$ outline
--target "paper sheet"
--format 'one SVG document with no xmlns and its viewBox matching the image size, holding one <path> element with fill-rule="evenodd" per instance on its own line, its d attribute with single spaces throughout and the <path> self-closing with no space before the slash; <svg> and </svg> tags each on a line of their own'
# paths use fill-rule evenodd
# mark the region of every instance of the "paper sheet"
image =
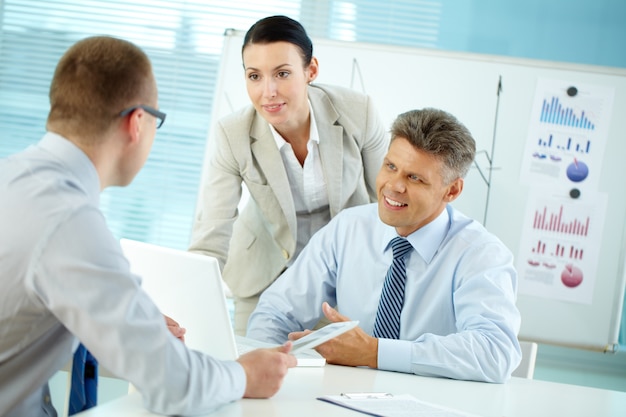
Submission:
<svg viewBox="0 0 626 417">
<path fill-rule="evenodd" d="M 385 395 L 376 394 L 369 396 L 365 393 L 359 393 L 351 397 L 351 395 L 328 395 L 316 398 L 319 400 L 327 402 L 367 414 L 372 416 L 387 417 L 477 417 L 474 415 L 444 407 L 422 401 L 408 394 L 400 395 L 383 394 Z"/>
</svg>

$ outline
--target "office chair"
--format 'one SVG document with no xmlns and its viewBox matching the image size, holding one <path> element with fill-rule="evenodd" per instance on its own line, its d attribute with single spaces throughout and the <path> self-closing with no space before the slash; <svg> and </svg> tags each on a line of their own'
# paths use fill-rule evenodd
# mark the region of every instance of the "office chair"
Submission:
<svg viewBox="0 0 626 417">
<path fill-rule="evenodd" d="M 535 342 L 524 341 L 520 341 L 520 345 L 522 353 L 522 358 L 521 362 L 517 368 L 513 371 L 512 376 L 530 379 L 533 379 L 538 346 Z"/>
</svg>

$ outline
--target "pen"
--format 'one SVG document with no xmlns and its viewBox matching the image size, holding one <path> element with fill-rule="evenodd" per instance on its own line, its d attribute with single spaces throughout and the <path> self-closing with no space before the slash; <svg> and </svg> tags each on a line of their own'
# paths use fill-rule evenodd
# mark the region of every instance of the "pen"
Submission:
<svg viewBox="0 0 626 417">
<path fill-rule="evenodd" d="M 393 395 L 389 393 L 381 392 L 358 392 L 354 393 L 341 393 L 341 396 L 345 397 L 349 399 L 380 399 L 393 397 Z"/>
</svg>

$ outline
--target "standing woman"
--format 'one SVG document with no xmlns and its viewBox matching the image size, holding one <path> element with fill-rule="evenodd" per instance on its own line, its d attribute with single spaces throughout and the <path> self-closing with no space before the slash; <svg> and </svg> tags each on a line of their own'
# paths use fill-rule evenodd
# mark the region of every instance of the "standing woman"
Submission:
<svg viewBox="0 0 626 417">
<path fill-rule="evenodd" d="M 253 104 L 218 121 L 213 135 L 210 161 L 204 182 L 200 210 L 195 222 L 189 250 L 216 257 L 223 269 L 223 278 L 235 296 L 235 330 L 237 334 L 245 334 L 248 318 L 256 306 L 260 294 L 293 262 L 312 235 L 344 208 L 376 201 L 375 180 L 388 146 L 388 139 L 380 118 L 368 96 L 345 88 L 311 84 L 316 79 L 319 69 L 310 38 L 300 23 L 285 16 L 271 16 L 258 21 L 246 33 L 242 49 L 247 91 Z M 237 208 L 242 195 L 242 181 L 249 191 L 251 197 L 240 214 Z"/>
</svg>

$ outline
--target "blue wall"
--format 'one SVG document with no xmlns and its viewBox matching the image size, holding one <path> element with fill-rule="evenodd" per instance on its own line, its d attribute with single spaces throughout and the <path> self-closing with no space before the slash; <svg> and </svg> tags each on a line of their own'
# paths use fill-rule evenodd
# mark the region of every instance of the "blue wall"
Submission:
<svg viewBox="0 0 626 417">
<path fill-rule="evenodd" d="M 576 63 L 626 68 L 626 0 L 527 0 L 523 1 L 505 0 L 442 0 L 442 14 L 440 38 L 438 47 L 442 49 Z"/>
<path fill-rule="evenodd" d="M 438 48 L 448 50 L 594 65 L 626 68 L 626 0 L 441 0 L 442 10 Z M 626 352 L 620 352 L 615 355 L 549 346 L 540 346 L 535 377 L 539 379 L 585 385 L 614 390 L 626 390 Z M 626 306 L 622 318 L 620 341 L 622 351 L 626 346 Z"/>
</svg>

